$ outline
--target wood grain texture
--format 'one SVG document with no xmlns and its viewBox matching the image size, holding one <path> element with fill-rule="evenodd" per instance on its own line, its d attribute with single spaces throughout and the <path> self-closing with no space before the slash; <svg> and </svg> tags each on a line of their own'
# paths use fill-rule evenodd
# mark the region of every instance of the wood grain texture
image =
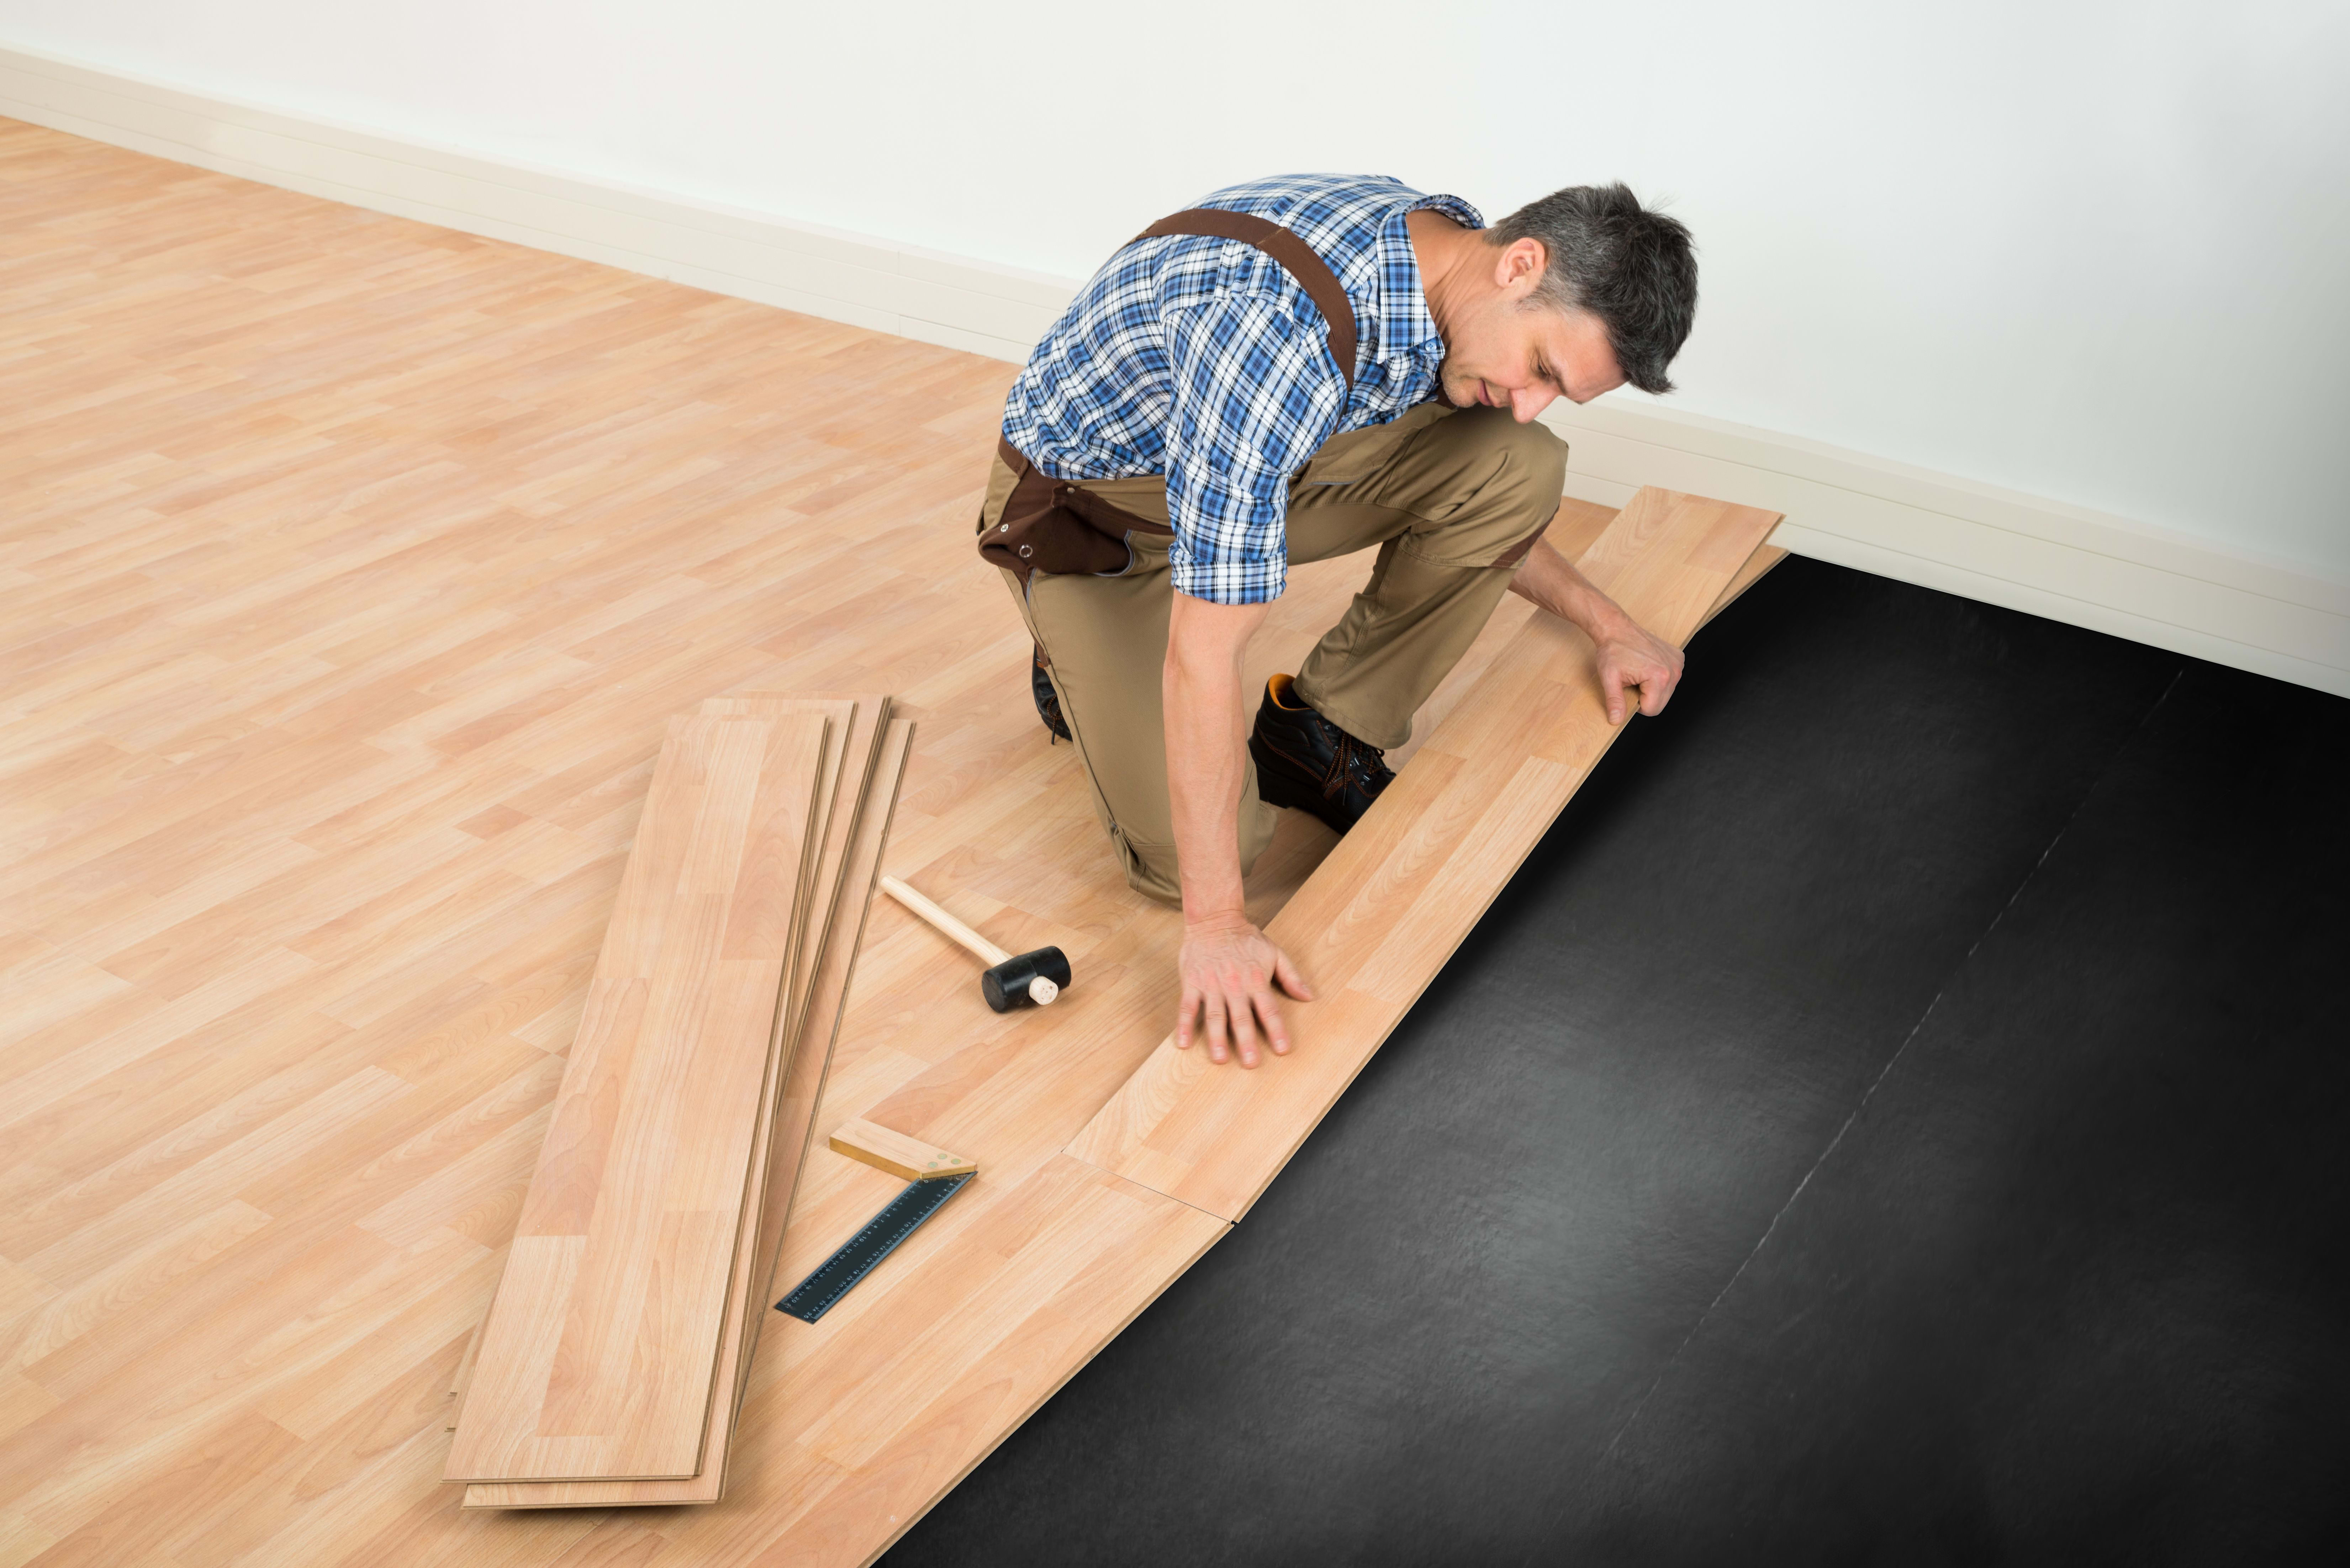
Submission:
<svg viewBox="0 0 2350 1568">
<path fill-rule="evenodd" d="M 830 723 L 816 712 L 770 718 L 713 714 L 688 719 L 663 746 L 545 1143 L 478 1355 L 448 1463 L 451 1480 L 691 1477 L 700 1470 L 761 1111 L 773 1069 L 775 1019 L 797 940 L 813 813 Z"/>
<path fill-rule="evenodd" d="M 1067 1147 L 1072 1155 L 1225 1219 L 1238 1220 L 1319 1121 L 1468 933 L 1621 730 L 1608 723 L 1588 640 L 1567 624 L 1546 618 L 1525 624 L 1515 641 L 1266 929 L 1302 967 L 1318 999 L 1287 1009 L 1293 1050 L 1251 1071 L 1214 1064 L 1202 1049 L 1179 1050 L 1170 1034 Z M 1583 556 L 1582 570 L 1645 628 L 1677 644 L 1691 636 L 1779 519 L 1776 514 L 1653 489 L 1641 491 Z"/>
<path fill-rule="evenodd" d="M 785 977 L 782 1003 L 777 1009 L 774 1028 L 778 1045 L 795 1036 L 799 1011 L 806 1004 L 806 986 L 815 950 L 822 941 L 819 886 L 826 877 L 825 855 L 835 857 L 829 871 L 837 877 L 838 845 L 833 841 L 849 829 L 847 824 L 833 824 L 837 795 L 856 743 L 850 732 L 858 727 L 858 699 L 771 693 L 733 693 L 704 700 L 694 711 L 698 716 L 776 719 L 795 714 L 820 714 L 827 722 L 823 753 L 807 833 L 815 852 L 804 857 L 798 898 L 806 917 L 796 929 L 792 962 Z M 869 763 L 869 742 L 878 729 L 869 716 L 863 732 L 868 753 L 858 761 L 860 770 Z M 878 706 L 886 705 L 886 696 L 876 693 L 865 699 Z M 671 720 L 671 734 L 685 722 L 685 714 Z M 861 773 L 851 793 L 862 788 Z M 844 809 L 853 811 L 853 799 Z"/>
<path fill-rule="evenodd" d="M 915 725 L 909 720 L 892 720 L 880 742 L 868 790 L 869 807 L 861 811 L 843 872 L 841 907 L 829 927 L 814 984 L 812 1007 L 803 1023 L 801 1044 L 775 1107 L 771 1141 L 773 1150 L 768 1199 L 762 1210 L 750 1298 L 756 1307 L 748 1316 L 739 1373 L 747 1379 L 761 1331 L 773 1316 L 764 1307 L 775 1299 L 775 1276 L 788 1221 L 814 1142 L 815 1122 L 854 981 L 858 957 L 913 747 Z"/>
<path fill-rule="evenodd" d="M 1164 1034 L 1180 920 L 1122 886 L 1073 760 L 1035 722 L 1018 618 L 970 545 L 1010 367 L 316 200 L 0 120 L 0 469 L 12 498 L 0 524 L 0 1562 L 300 1565 L 863 1563 L 878 1553 L 1214 1239 L 1222 1222 L 1128 1185 L 1042 1182 L 1043 1171 Z M 1046 1012 L 994 1016 L 938 937 L 885 901 L 872 904 L 818 1112 L 790 1109 L 822 1055 L 813 1000 L 775 1133 L 865 1116 L 981 1159 L 983 1175 L 892 1260 L 893 1279 L 978 1300 L 1003 1336 L 931 1340 L 922 1355 L 871 1361 L 850 1320 L 897 1291 L 879 1278 L 815 1326 L 761 1314 L 723 1507 L 691 1511 L 467 1510 L 442 1480 L 450 1380 L 502 1272 L 669 718 L 724 691 L 887 691 L 919 729 L 891 827 L 891 867 L 986 927 L 1062 946 L 1087 981 Z M 852 1160 L 807 1159 L 776 1277 L 804 1274 L 879 1205 L 892 1183 Z M 1363 581 L 1366 560 L 1297 566 L 1250 652 L 1251 680 L 1296 665 Z M 1052 1195 L 1133 1222 L 1067 1221 L 1101 1241 L 1074 1280 L 1024 1244 L 1020 1270 L 964 1249 L 987 1226 L 1037 1225 Z M 1335 842 L 1295 812 L 1248 878 L 1251 911 L 1271 919 Z M 1531 614 L 1513 597 L 1422 712 L 1421 733 L 1440 723 Z M 1614 514 L 1567 501 L 1549 535 L 1573 559 Z M 826 1414 L 851 1381 L 864 1425 L 852 1442 Z"/>
<path fill-rule="evenodd" d="M 791 1088 L 812 1029 L 816 1042 L 816 1081 L 820 1084 L 853 972 L 855 946 L 910 751 L 913 729 L 909 721 L 890 722 L 889 698 L 871 693 L 855 700 L 847 730 L 848 769 L 841 770 L 815 883 L 817 899 L 799 948 L 803 976 L 795 1011 L 780 1014 L 768 1087 L 763 1090 L 749 1189 L 756 1200 L 744 1206 L 736 1284 L 730 1295 L 728 1313 L 743 1322 L 739 1344 L 730 1327 L 719 1386 L 729 1391 L 725 1407 L 730 1428 L 761 1316 L 748 1303 L 764 1293 L 775 1242 L 785 1221 L 807 1134 Z M 709 711 L 739 700 L 718 698 L 702 705 Z"/>
<path fill-rule="evenodd" d="M 911 738 L 911 725 L 901 720 L 891 726 L 866 776 L 858 780 L 858 797 L 835 876 L 847 888 L 838 914 L 843 928 L 828 938 L 800 1049 L 795 1053 L 783 1096 L 763 1129 L 764 1157 L 752 1179 L 763 1188 L 762 1201 L 745 1208 L 739 1274 L 728 1301 L 717 1383 L 725 1397 L 712 1403 L 701 1472 L 685 1480 L 599 1480 L 473 1484 L 464 1491 L 466 1508 L 516 1509 L 658 1506 L 715 1503 L 723 1496 L 743 1386 L 769 1305 L 771 1270 L 807 1146 L 810 1119 L 852 972 L 857 939 L 870 898 Z M 860 699 L 868 723 L 885 705 Z"/>
</svg>

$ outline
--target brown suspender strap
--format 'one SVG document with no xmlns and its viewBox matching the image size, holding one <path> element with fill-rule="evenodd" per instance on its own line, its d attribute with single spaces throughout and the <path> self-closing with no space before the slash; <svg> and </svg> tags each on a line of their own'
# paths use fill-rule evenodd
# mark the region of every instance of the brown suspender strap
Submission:
<svg viewBox="0 0 2350 1568">
<path fill-rule="evenodd" d="M 1259 216 L 1218 209 L 1192 209 L 1166 217 L 1141 232 L 1135 240 L 1166 236 L 1201 236 L 1232 240 L 1248 244 L 1270 255 L 1305 289 L 1326 320 L 1329 349 L 1351 392 L 1356 380 L 1357 322 L 1352 305 L 1338 279 L 1316 252 L 1296 234 Z"/>
<path fill-rule="evenodd" d="M 1115 576 L 1131 568 L 1132 556 L 1126 535 L 1137 532 L 1167 536 L 1172 529 L 1127 514 L 1076 483 L 1049 478 L 1007 441 L 1000 441 L 999 455 L 1016 481 L 993 528 L 983 515 L 979 551 L 985 559 L 1014 573 L 1025 588 L 1034 572 Z M 1297 234 L 1261 217 L 1217 209 L 1193 209 L 1161 219 L 1135 238 L 1200 236 L 1238 241 L 1269 254 L 1304 288 L 1326 319 L 1328 348 L 1351 392 L 1355 383 L 1357 324 L 1351 302 L 1327 264 Z"/>
</svg>

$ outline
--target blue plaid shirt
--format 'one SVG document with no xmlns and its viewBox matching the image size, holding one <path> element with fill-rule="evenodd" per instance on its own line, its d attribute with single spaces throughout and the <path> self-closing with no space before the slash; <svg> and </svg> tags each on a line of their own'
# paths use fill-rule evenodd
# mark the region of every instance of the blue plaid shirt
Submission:
<svg viewBox="0 0 2350 1568">
<path fill-rule="evenodd" d="M 1297 234 L 1330 265 L 1354 306 L 1358 326 L 1357 379 L 1351 393 L 1329 352 L 1323 317 L 1306 292 L 1269 255 L 1240 242 L 1201 236 L 1162 236 L 1127 246 L 1110 258 L 1040 342 L 1008 396 L 1002 433 L 1045 474 L 1065 480 L 1164 475 L 1174 535 L 1169 555 L 1176 590 L 1227 605 L 1271 601 L 1285 587 L 1287 481 L 1331 435 L 1385 422 L 1435 394 L 1444 347 L 1427 306 L 1404 215 L 1429 207 L 1472 229 L 1484 226 L 1478 211 L 1454 195 L 1422 195 L 1387 177 L 1295 174 L 1225 188 L 1195 204 L 1261 215 Z"/>
</svg>

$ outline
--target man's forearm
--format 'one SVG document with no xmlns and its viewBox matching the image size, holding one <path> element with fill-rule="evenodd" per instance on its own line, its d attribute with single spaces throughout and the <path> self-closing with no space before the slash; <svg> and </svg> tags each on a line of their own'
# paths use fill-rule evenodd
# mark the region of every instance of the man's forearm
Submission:
<svg viewBox="0 0 2350 1568">
<path fill-rule="evenodd" d="M 1242 660 L 1255 627 L 1264 618 L 1265 606 L 1217 606 L 1178 594 L 1172 609 L 1162 688 L 1170 802 L 1187 922 L 1194 924 L 1243 919 L 1244 899 L 1238 850 L 1238 812 L 1245 763 Z"/>
<path fill-rule="evenodd" d="M 1545 540 L 1537 542 L 1512 580 L 1511 590 L 1545 610 L 1567 619 L 1599 643 L 1629 621 L 1624 611 L 1580 574 L 1555 548 Z"/>
<path fill-rule="evenodd" d="M 1513 579 L 1512 589 L 1542 608 L 1573 622 L 1588 635 L 1593 644 L 1601 694 L 1610 724 L 1620 722 L 1634 710 L 1652 714 L 1662 711 L 1681 675 L 1684 658 L 1679 649 L 1651 636 L 1545 542 L 1538 542 Z"/>
</svg>

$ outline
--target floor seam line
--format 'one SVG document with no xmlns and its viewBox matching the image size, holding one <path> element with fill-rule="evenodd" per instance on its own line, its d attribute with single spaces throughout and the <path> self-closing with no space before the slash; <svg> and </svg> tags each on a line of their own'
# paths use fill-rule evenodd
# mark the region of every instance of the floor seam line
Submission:
<svg viewBox="0 0 2350 1568">
<path fill-rule="evenodd" d="M 1752 1248 L 1700 1314 L 1601 1454 L 1602 1462 L 1611 1459 L 1652 1397 L 1715 1310 L 1736 1285 L 1813 1179 L 1832 1156 L 1938 1007 L 1954 980 L 2020 899 L 2111 770 L 2115 759 L 2138 736 L 2171 695 L 2188 670 L 2183 664 L 2130 732 L 2123 737 L 2050 840 L 1994 916 L 1952 967 L 1911 1028 L 1856 1101 L 1846 1117 L 1765 1227 Z"/>
<path fill-rule="evenodd" d="M 1083 1156 L 1076 1154 L 1065 1145 L 1060 1150 L 1061 1154 L 1098 1172 L 1215 1219 L 1229 1228 L 1235 1226 L 1239 1220 L 1223 1216 L 1220 1213 L 1107 1168 L 1100 1166 Z"/>
</svg>

